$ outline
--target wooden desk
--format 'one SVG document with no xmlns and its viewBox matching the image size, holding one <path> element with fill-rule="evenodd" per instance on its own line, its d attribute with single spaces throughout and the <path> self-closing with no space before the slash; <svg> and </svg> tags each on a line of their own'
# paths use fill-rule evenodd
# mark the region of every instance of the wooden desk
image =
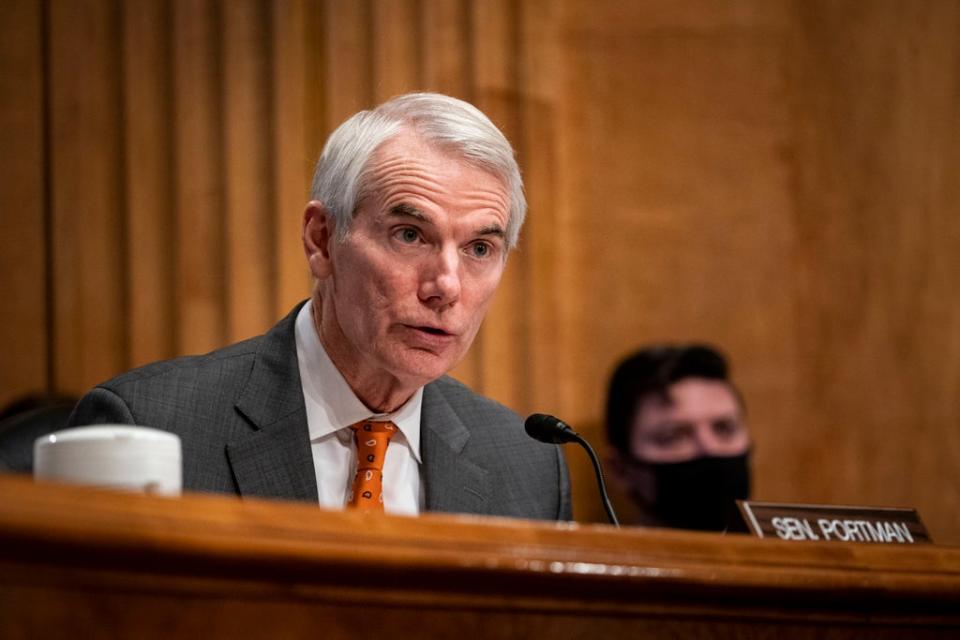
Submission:
<svg viewBox="0 0 960 640">
<path fill-rule="evenodd" d="M 746 537 L 647 530 L 619 530 L 597 525 L 560 525 L 436 515 L 406 518 L 322 511 L 310 505 L 191 495 L 178 499 L 153 498 L 65 486 L 37 485 L 24 478 L 0 475 L 0 634 L 3 638 L 68 637 L 176 638 L 261 637 L 279 638 L 416 637 L 450 638 L 739 637 L 751 638 L 956 637 L 960 634 L 960 549 L 932 546 L 902 547 L 831 543 L 787 543 Z M 370 597 L 383 602 L 378 609 L 362 603 Z"/>
</svg>

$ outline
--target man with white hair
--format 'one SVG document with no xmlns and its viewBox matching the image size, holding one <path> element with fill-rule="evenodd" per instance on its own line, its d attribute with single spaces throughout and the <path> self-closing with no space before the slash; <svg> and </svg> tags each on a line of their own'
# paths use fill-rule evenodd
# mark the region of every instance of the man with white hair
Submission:
<svg viewBox="0 0 960 640">
<path fill-rule="evenodd" d="M 178 433 L 183 443 L 185 489 L 312 501 L 329 508 L 351 507 L 405 514 L 439 511 L 544 519 L 571 519 L 569 479 L 559 448 L 529 440 L 517 415 L 446 376 L 465 354 L 476 335 L 502 275 L 509 250 L 515 246 L 526 208 L 520 175 L 509 143 L 487 117 L 470 104 L 440 94 L 406 94 L 348 119 L 328 139 L 314 174 L 311 199 L 303 216 L 303 245 L 315 285 L 311 297 L 266 334 L 206 355 L 161 362 L 129 372 L 96 387 L 81 400 L 70 419 L 73 425 L 111 422 L 151 426 Z"/>
</svg>

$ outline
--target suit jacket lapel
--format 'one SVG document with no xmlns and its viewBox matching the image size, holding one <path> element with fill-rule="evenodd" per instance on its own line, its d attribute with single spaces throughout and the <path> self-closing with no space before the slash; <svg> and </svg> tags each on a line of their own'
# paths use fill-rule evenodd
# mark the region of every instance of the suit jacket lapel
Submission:
<svg viewBox="0 0 960 640">
<path fill-rule="evenodd" d="M 296 352 L 295 319 L 302 303 L 263 337 L 248 378 L 235 404 L 236 408 L 247 420 L 252 428 L 247 431 L 239 430 L 227 446 L 227 455 L 241 495 L 318 502 L 316 480 Z"/>
<path fill-rule="evenodd" d="M 227 455 L 241 495 L 318 502 L 318 493 L 296 352 L 295 320 L 302 303 L 263 337 L 248 378 L 234 405 L 251 427 L 248 431 L 239 431 L 227 445 Z M 488 514 L 491 492 L 489 473 L 463 454 L 470 432 L 437 386 L 430 384 L 425 387 L 421 419 L 421 443 L 426 510 L 431 511 Z"/>
<path fill-rule="evenodd" d="M 424 467 L 425 503 L 428 511 L 483 514 L 489 513 L 489 501 L 491 492 L 489 473 L 462 454 L 471 434 L 436 385 L 428 384 L 424 390 L 421 423 L 421 453 Z"/>
</svg>

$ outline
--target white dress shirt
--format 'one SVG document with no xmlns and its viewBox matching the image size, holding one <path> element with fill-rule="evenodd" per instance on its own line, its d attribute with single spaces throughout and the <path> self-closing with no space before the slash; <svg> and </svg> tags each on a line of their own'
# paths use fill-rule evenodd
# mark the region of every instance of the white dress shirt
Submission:
<svg viewBox="0 0 960 640">
<path fill-rule="evenodd" d="M 353 433 L 349 426 L 367 419 L 392 421 L 398 428 L 388 447 L 383 471 L 385 513 L 417 515 L 422 507 L 422 483 L 420 475 L 420 426 L 423 388 L 419 389 L 401 408 L 391 414 L 374 414 L 358 399 L 322 346 L 313 319 L 312 300 L 301 308 L 296 320 L 296 345 L 299 369 L 305 405 L 320 505 L 329 508 L 344 508 L 356 470 L 356 450 Z"/>
</svg>

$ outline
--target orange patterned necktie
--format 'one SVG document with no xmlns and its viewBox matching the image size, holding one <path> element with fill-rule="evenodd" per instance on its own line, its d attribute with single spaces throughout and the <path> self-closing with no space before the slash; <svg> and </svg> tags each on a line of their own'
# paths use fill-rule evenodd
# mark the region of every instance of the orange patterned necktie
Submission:
<svg viewBox="0 0 960 640">
<path fill-rule="evenodd" d="M 358 422 L 350 427 L 354 432 L 358 461 L 356 474 L 347 506 L 364 511 L 383 511 L 382 472 L 389 441 L 397 431 L 397 427 L 391 422 L 367 421 Z"/>
</svg>

